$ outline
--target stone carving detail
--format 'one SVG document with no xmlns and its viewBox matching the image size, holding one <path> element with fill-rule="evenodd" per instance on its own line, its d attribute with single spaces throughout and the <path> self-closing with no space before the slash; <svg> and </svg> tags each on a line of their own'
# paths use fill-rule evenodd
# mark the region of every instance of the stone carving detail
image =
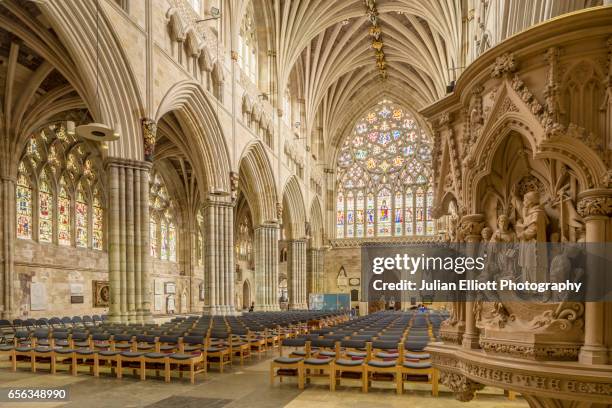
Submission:
<svg viewBox="0 0 612 408">
<path fill-rule="evenodd" d="M 514 72 L 518 69 L 518 65 L 514 57 L 514 53 L 506 53 L 501 56 L 496 58 L 491 71 L 491 77 L 496 78 L 500 78 Z"/>
<path fill-rule="evenodd" d="M 579 201 L 577 210 L 579 214 L 583 217 L 594 216 L 608 216 L 612 215 L 612 196 L 602 196 L 598 197 L 587 197 Z"/>
<path fill-rule="evenodd" d="M 230 180 L 231 196 L 232 200 L 236 200 L 237 199 L 239 183 L 239 176 L 237 172 L 230 171 Z"/>
<path fill-rule="evenodd" d="M 282 203 L 278 202 L 276 204 L 276 213 L 278 221 L 282 223 L 283 213 L 283 208 Z"/>
<path fill-rule="evenodd" d="M 440 383 L 446 386 L 453 391 L 457 400 L 464 402 L 470 401 L 474 398 L 475 392 L 483 389 L 484 385 L 470 379 L 464 375 L 446 371 L 440 371 Z"/>
<path fill-rule="evenodd" d="M 147 118 L 142 119 L 143 139 L 144 157 L 146 161 L 151 162 L 153 161 L 156 139 L 157 124 L 154 120 Z"/>
<path fill-rule="evenodd" d="M 538 361 L 547 361 L 551 360 L 562 361 L 573 361 L 577 360 L 580 348 L 580 344 L 535 344 L 517 343 L 496 339 L 480 338 L 479 345 L 485 352 L 490 353 L 508 355 Z"/>
<path fill-rule="evenodd" d="M 544 390 L 548 391 L 604 396 L 612 396 L 612 385 L 608 382 L 589 382 L 566 377 L 554 371 L 550 371 L 536 375 L 528 373 L 517 373 L 496 365 L 495 368 L 445 355 L 432 353 L 432 364 L 441 369 L 441 379 L 443 373 L 454 374 L 450 370 L 462 372 L 466 376 L 473 378 L 476 382 L 480 380 L 487 384 L 497 384 L 503 388 L 507 386 L 533 390 L 540 392 Z"/>
<path fill-rule="evenodd" d="M 534 329 L 540 329 L 544 328 L 557 331 L 568 331 L 572 329 L 582 329 L 584 325 L 583 314 L 584 316 L 584 304 L 577 302 L 563 302 L 558 305 L 557 310 L 551 311 L 553 310 L 546 311 L 532 320 L 531 324 Z"/>
<path fill-rule="evenodd" d="M 109 307 L 110 297 L 110 287 L 108 281 L 93 281 L 94 307 Z"/>
</svg>

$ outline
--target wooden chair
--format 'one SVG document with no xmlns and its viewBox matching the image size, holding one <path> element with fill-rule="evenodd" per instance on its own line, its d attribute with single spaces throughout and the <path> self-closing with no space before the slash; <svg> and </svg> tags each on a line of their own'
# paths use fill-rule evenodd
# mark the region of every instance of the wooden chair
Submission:
<svg viewBox="0 0 612 408">
<path fill-rule="evenodd" d="M 37 363 L 41 362 L 49 364 L 49 369 L 51 373 L 55 373 L 55 367 L 54 348 L 50 339 L 50 334 L 48 330 L 45 329 L 41 330 L 36 330 L 32 336 L 33 342 L 33 346 L 30 350 L 31 368 L 32 372 L 37 372 Z M 38 360 L 39 356 L 43 361 Z"/>
<path fill-rule="evenodd" d="M 371 382 L 376 374 L 389 374 L 393 376 L 393 380 L 396 381 L 400 374 L 397 367 L 401 353 L 395 355 L 398 357 L 386 359 L 370 359 L 365 365 L 366 379 L 367 377 L 365 392 L 367 392 Z M 397 351 L 398 343 L 378 341 L 374 341 L 372 344 L 372 348 L 374 351 L 374 355 L 380 355 L 380 352 L 388 352 L 391 356 L 393 351 Z"/>
<path fill-rule="evenodd" d="M 371 352 L 371 342 L 359 342 L 348 340 L 337 342 L 339 357 L 332 362 L 332 369 L 330 377 L 330 390 L 335 392 L 337 384 L 338 386 L 342 379 L 353 379 L 352 376 L 357 376 L 361 381 L 361 387 L 363 392 L 367 392 L 367 382 L 366 365 L 370 358 Z M 363 356 L 350 356 L 351 350 L 357 349 L 361 350 L 365 346 L 365 351 Z M 347 350 L 343 355 L 341 348 L 344 344 Z"/>
<path fill-rule="evenodd" d="M 146 354 L 146 352 L 140 351 L 123 351 L 118 354 L 117 369 L 117 378 L 122 378 L 122 370 L 125 368 L 132 368 L 134 377 L 136 373 L 138 370 L 140 377 L 141 381 L 146 379 L 146 371 L 144 355 Z"/>
<path fill-rule="evenodd" d="M 304 359 L 303 364 L 303 376 L 306 383 L 310 382 L 310 379 L 314 377 L 326 377 L 330 380 L 334 368 L 333 363 L 336 357 L 340 355 L 340 343 L 327 339 L 318 339 L 307 342 L 306 348 L 309 352 L 307 358 Z M 312 348 L 316 348 L 315 352 Z M 330 382 L 330 390 L 331 388 L 331 380 Z"/>
<path fill-rule="evenodd" d="M 283 356 L 283 346 L 296 347 L 306 347 L 306 341 L 302 339 L 286 339 L 281 343 L 280 350 L 280 356 L 272 361 L 270 367 L 270 384 L 274 385 L 274 380 L 277 376 L 282 383 L 282 377 L 297 377 L 298 381 L 298 388 L 303 390 L 304 386 L 303 366 L 304 368 L 304 357 L 287 357 Z"/>
<path fill-rule="evenodd" d="M 232 365 L 232 360 L 233 350 L 231 341 L 229 338 L 230 334 L 225 334 L 217 333 L 216 336 L 217 340 L 222 340 L 214 346 L 210 346 L 211 338 L 207 339 L 208 343 L 206 348 L 207 362 L 208 366 L 218 365 L 220 373 L 223 373 L 225 365 Z M 224 338 L 221 336 L 227 336 Z"/>
<path fill-rule="evenodd" d="M 420 375 L 428 377 L 428 381 L 432 386 L 432 396 L 437 397 L 438 395 L 438 371 L 432 365 L 430 361 L 426 360 L 420 360 L 406 359 L 406 354 L 404 351 L 404 343 L 398 344 L 399 358 L 397 369 L 398 369 L 398 374 L 396 377 L 397 393 L 402 395 L 403 391 L 405 379 L 408 375 Z"/>
</svg>

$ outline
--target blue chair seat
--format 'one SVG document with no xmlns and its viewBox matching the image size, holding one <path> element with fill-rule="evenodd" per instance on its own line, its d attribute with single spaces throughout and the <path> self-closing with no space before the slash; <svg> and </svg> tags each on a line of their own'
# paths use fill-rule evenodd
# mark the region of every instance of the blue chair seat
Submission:
<svg viewBox="0 0 612 408">
<path fill-rule="evenodd" d="M 380 352 L 375 355 L 377 358 L 386 359 L 395 359 L 399 356 L 398 355 L 397 353 L 392 353 Z"/>
<path fill-rule="evenodd" d="M 60 346 L 64 347 L 69 345 L 69 342 L 66 340 L 58 340 L 54 342 L 56 346 Z"/>
<path fill-rule="evenodd" d="M 337 360 L 336 360 L 335 364 L 341 366 L 345 366 L 350 367 L 359 366 L 363 364 L 363 360 L 353 360 L 343 359 L 339 359 Z"/>
<path fill-rule="evenodd" d="M 197 355 L 190 354 L 176 353 L 175 353 L 167 355 L 171 358 L 177 360 L 188 360 L 192 358 L 199 356 Z"/>
<path fill-rule="evenodd" d="M 274 358 L 274 362 L 282 364 L 292 364 L 297 363 L 304 360 L 300 357 L 279 357 L 275 359 Z"/>
<path fill-rule="evenodd" d="M 148 358 L 156 359 L 160 359 L 164 358 L 168 356 L 168 354 L 164 353 L 153 352 L 151 353 L 146 353 L 144 356 Z"/>
<path fill-rule="evenodd" d="M 332 351 L 321 351 L 318 353 L 320 356 L 331 357 L 335 357 L 336 355 L 336 353 Z"/>
<path fill-rule="evenodd" d="M 131 348 L 131 344 L 127 343 L 118 343 L 116 344 L 115 345 L 115 349 L 129 349 Z"/>
<path fill-rule="evenodd" d="M 123 357 L 132 358 L 140 357 L 144 355 L 146 353 L 142 352 L 139 352 L 127 351 L 125 352 L 121 352 L 121 356 Z"/>
<path fill-rule="evenodd" d="M 362 352 L 350 351 L 351 352 L 347 352 L 347 355 L 351 357 L 355 357 L 364 358 L 368 355 L 367 354 L 366 352 Z"/>
<path fill-rule="evenodd" d="M 83 348 L 80 348 L 75 350 L 75 352 L 79 355 L 92 355 L 98 352 L 98 351 L 90 349 Z M 104 352 L 99 352 L 102 353 Z"/>
<path fill-rule="evenodd" d="M 306 356 L 306 351 L 302 350 L 295 350 L 291 352 L 291 355 L 302 356 Z"/>
<path fill-rule="evenodd" d="M 431 357 L 429 353 L 423 353 L 419 354 L 411 353 L 406 353 L 405 356 L 405 358 L 412 359 L 420 359 L 420 360 L 424 359 L 428 359 Z"/>
<path fill-rule="evenodd" d="M 188 345 L 184 347 L 185 352 L 186 351 L 192 351 L 201 350 L 202 346 Z"/>
<path fill-rule="evenodd" d="M 14 349 L 14 346 L 10 345 L 0 345 L 0 351 L 10 351 Z"/>
<path fill-rule="evenodd" d="M 120 355 L 119 354 L 122 352 L 118 350 L 104 350 L 99 352 L 99 355 L 104 356 L 108 356 L 108 357 Z"/>
<path fill-rule="evenodd" d="M 326 365 L 330 363 L 333 359 L 331 358 L 320 359 L 316 358 L 309 358 L 304 360 L 304 363 L 310 365 Z"/>
<path fill-rule="evenodd" d="M 177 348 L 177 346 L 173 345 L 161 345 L 160 348 L 160 350 L 168 351 L 169 350 L 173 350 Z"/>
<path fill-rule="evenodd" d="M 404 367 L 409 368 L 420 369 L 424 369 L 431 368 L 432 366 L 430 362 L 419 362 L 405 361 L 403 364 Z"/>
<path fill-rule="evenodd" d="M 225 349 L 218 347 L 210 347 L 209 349 L 208 347 L 206 351 L 209 353 L 214 353 L 219 352 Z"/>
<path fill-rule="evenodd" d="M 48 353 L 59 350 L 61 348 L 54 348 L 46 346 L 39 347 L 37 346 L 34 350 L 35 352 L 40 353 Z"/>
<path fill-rule="evenodd" d="M 78 341 L 73 344 L 77 347 L 89 347 L 89 342 L 87 341 Z"/>
<path fill-rule="evenodd" d="M 26 346 L 19 346 L 15 348 L 15 351 L 20 352 L 27 352 L 32 351 L 32 347 Z"/>
<path fill-rule="evenodd" d="M 60 349 L 55 350 L 56 353 L 61 354 L 70 354 L 76 351 L 74 349 L 66 348 L 62 348 Z"/>
<path fill-rule="evenodd" d="M 377 368 L 388 368 L 393 367 L 397 364 L 396 363 L 395 361 L 384 361 L 372 360 L 368 362 L 369 366 Z"/>
</svg>

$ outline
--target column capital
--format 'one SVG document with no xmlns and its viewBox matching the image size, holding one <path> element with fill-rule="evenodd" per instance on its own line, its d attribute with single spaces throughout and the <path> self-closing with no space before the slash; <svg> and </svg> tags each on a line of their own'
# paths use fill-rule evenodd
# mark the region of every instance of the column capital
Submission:
<svg viewBox="0 0 612 408">
<path fill-rule="evenodd" d="M 593 189 L 582 192 L 578 195 L 578 203 L 577 210 L 580 215 L 584 218 L 600 216 L 603 217 L 608 217 L 612 216 L 612 189 L 601 188 L 603 189 Z"/>
<path fill-rule="evenodd" d="M 213 192 L 209 193 L 204 203 L 204 207 L 218 206 L 219 207 L 233 207 L 235 203 L 232 199 L 231 194 L 224 192 Z"/>
<path fill-rule="evenodd" d="M 263 229 L 280 229 L 280 228 L 279 224 L 275 221 L 267 221 L 254 227 L 254 230 Z"/>
<path fill-rule="evenodd" d="M 137 160 L 115 157 L 110 157 L 106 159 L 105 164 L 106 170 L 113 167 L 118 168 L 128 168 L 142 170 L 150 171 L 152 167 L 152 163 L 145 161 Z"/>
<path fill-rule="evenodd" d="M 469 214 L 463 216 L 459 224 L 459 230 L 462 236 L 469 242 L 476 242 L 480 240 L 480 236 L 481 232 L 485 225 L 485 219 L 483 214 Z"/>
</svg>

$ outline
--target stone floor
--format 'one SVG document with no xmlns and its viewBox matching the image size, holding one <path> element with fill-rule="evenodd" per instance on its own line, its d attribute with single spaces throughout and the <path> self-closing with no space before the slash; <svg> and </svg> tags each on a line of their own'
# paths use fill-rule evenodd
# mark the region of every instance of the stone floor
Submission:
<svg viewBox="0 0 612 408">
<path fill-rule="evenodd" d="M 63 372 L 53 375 L 43 372 L 33 374 L 23 364 L 15 374 L 8 368 L 6 360 L 0 362 L 0 389 L 15 388 L 35 388 L 68 387 L 69 401 L 29 403 L 23 402 L 14 403 L 0 402 L 1 408 L 54 407 L 104 408 L 118 407 L 170 408 L 231 408 L 235 407 L 264 408 L 272 407 L 303 408 L 347 407 L 354 408 L 381 406 L 382 401 L 386 407 L 437 408 L 465 407 L 470 408 L 512 408 L 527 407 L 526 403 L 520 396 L 514 401 L 509 401 L 498 389 L 486 389 L 479 393 L 473 401 L 467 404 L 455 400 L 452 394 L 441 385 L 438 399 L 432 397 L 426 384 L 407 383 L 404 395 L 398 396 L 390 384 L 380 384 L 382 388 L 372 388 L 368 394 L 361 393 L 357 388 L 341 387 L 334 393 L 329 391 L 324 380 L 311 384 L 302 392 L 298 391 L 294 382 L 286 379 L 281 386 L 278 382 L 273 386 L 269 386 L 269 359 L 255 359 L 243 367 L 236 366 L 223 374 L 212 372 L 204 379 L 198 376 L 196 385 L 191 385 L 187 379 L 180 380 L 176 378 L 169 384 L 152 377 L 142 382 L 128 375 L 120 380 L 104 374 L 99 378 L 92 377 L 84 369 L 76 378 Z"/>
</svg>

